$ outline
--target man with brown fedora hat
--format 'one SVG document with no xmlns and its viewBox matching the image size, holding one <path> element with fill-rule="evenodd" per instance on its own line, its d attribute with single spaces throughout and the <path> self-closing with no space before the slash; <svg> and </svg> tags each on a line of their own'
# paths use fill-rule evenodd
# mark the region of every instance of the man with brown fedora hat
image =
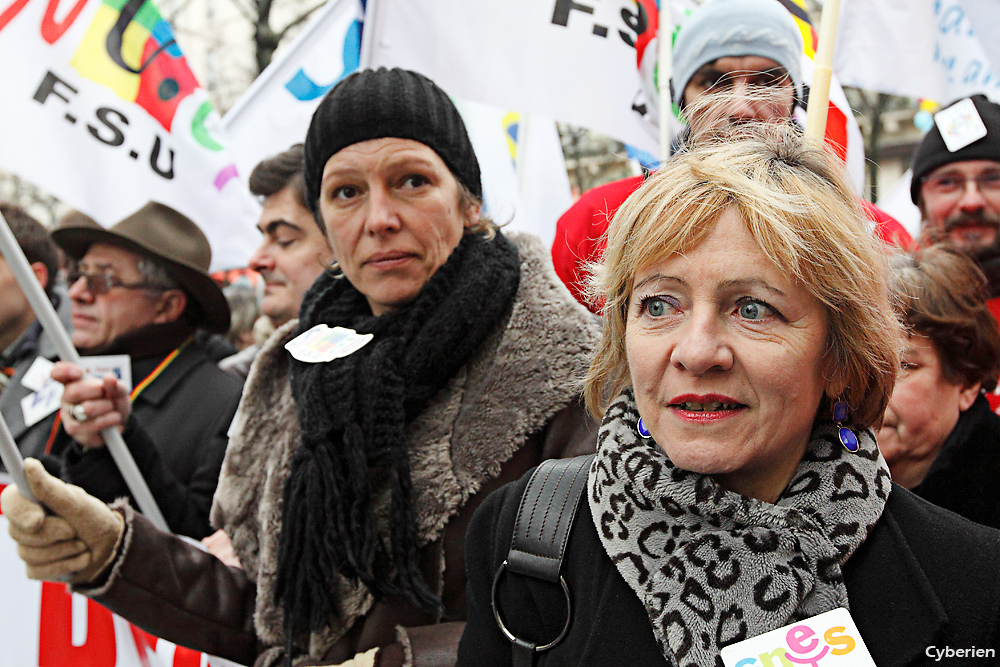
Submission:
<svg viewBox="0 0 1000 667">
<path fill-rule="evenodd" d="M 77 262 L 68 279 L 74 344 L 82 355 L 129 354 L 133 384 L 130 395 L 131 414 L 123 425 L 117 412 L 98 418 L 123 429 L 123 435 L 171 530 L 198 539 L 212 533 L 208 517 L 226 446 L 228 429 L 242 392 L 240 382 L 217 368 L 195 336 L 198 329 L 219 333 L 227 331 L 231 314 L 223 293 L 208 273 L 212 254 L 206 237 L 190 219 L 165 204 L 150 202 L 110 228 L 68 225 L 55 230 L 51 236 Z M 52 447 L 52 455 L 61 458 L 63 478 L 107 502 L 129 494 L 124 481 L 100 437 L 78 434 L 78 426 L 110 395 L 113 378 L 79 383 L 64 393 L 60 413 L 63 429 Z M 64 382 L 79 378 L 83 372 L 72 364 L 60 363 L 53 370 L 53 377 Z"/>
</svg>

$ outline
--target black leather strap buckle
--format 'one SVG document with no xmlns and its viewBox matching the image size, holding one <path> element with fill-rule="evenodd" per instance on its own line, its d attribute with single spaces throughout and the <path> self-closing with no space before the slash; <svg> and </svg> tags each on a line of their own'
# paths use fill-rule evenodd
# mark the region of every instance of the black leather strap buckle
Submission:
<svg viewBox="0 0 1000 667">
<path fill-rule="evenodd" d="M 572 526 L 593 457 L 589 455 L 570 459 L 546 460 L 536 468 L 521 498 L 511 544 L 507 557 L 495 573 L 491 596 L 491 603 L 496 621 L 502 633 L 511 642 L 515 667 L 532 667 L 537 654 L 551 649 L 560 643 L 568 633 L 573 618 L 570 591 L 561 570 Z M 558 582 L 564 593 L 566 604 L 566 619 L 562 629 L 556 638 L 546 644 L 540 645 L 520 639 L 509 630 L 503 618 L 498 602 L 498 590 L 506 570 L 552 583 Z"/>
<path fill-rule="evenodd" d="M 566 600 L 566 618 L 563 628 L 557 637 L 550 642 L 540 646 L 526 642 L 518 638 L 507 628 L 497 603 L 497 593 L 502 576 L 508 568 L 508 562 L 505 560 L 498 569 L 495 575 L 492 588 L 491 603 L 496 621 L 503 634 L 513 643 L 530 644 L 533 652 L 538 653 L 549 650 L 557 645 L 564 639 L 568 632 L 571 624 L 572 614 L 571 599 L 568 586 L 564 578 L 560 575 L 559 580 Z"/>
</svg>

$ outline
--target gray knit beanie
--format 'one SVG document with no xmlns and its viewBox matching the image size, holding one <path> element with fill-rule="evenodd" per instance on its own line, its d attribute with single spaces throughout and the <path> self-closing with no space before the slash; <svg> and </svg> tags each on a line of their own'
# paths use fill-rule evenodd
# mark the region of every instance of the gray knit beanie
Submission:
<svg viewBox="0 0 1000 667">
<path fill-rule="evenodd" d="M 801 32 L 790 12 L 776 0 L 709 0 L 694 10 L 679 30 L 673 51 L 673 100 L 679 107 L 686 86 L 696 71 L 705 64 L 723 57 L 752 56 L 766 57 L 778 63 L 789 73 L 798 99 L 802 99 L 803 89 L 801 62 L 803 55 L 803 42 Z"/>
<path fill-rule="evenodd" d="M 345 147 L 368 140 L 389 137 L 413 140 L 425 144 L 438 154 L 456 178 L 478 198 L 482 197 L 480 167 L 463 121 L 456 107 L 445 92 L 425 76 L 410 70 L 381 68 L 377 70 L 362 70 L 343 79 L 326 95 L 313 115 L 306 137 L 304 149 L 304 176 L 309 206 L 317 213 L 323 169 L 330 157 Z"/>
</svg>

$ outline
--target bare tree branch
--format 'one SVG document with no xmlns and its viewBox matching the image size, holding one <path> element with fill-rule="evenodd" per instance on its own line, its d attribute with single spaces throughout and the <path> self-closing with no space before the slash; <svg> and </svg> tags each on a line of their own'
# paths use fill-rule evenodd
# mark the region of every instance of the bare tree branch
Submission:
<svg viewBox="0 0 1000 667">
<path fill-rule="evenodd" d="M 243 2 L 240 0 L 230 0 L 231 4 L 251 23 L 255 23 L 257 15 L 257 8 L 256 3 L 252 0 L 248 2 Z"/>
<path fill-rule="evenodd" d="M 322 3 L 307 10 L 292 21 L 277 33 L 279 40 L 283 39 L 289 31 L 308 20 L 316 11 L 322 7 L 325 3 Z"/>
</svg>

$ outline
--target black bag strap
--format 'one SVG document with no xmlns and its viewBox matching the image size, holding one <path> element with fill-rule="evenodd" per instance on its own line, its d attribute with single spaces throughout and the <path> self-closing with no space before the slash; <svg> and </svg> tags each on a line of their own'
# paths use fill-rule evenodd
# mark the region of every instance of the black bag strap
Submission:
<svg viewBox="0 0 1000 667">
<path fill-rule="evenodd" d="M 569 630 L 571 619 L 571 602 L 568 586 L 560 573 L 569 536 L 594 455 L 587 455 L 568 459 L 550 459 L 543 462 L 534 471 L 522 496 L 517 514 L 511 546 L 507 557 L 495 574 L 492 593 L 492 604 L 495 618 L 503 634 L 511 641 L 514 667 L 533 667 L 538 653 L 551 649 L 563 640 Z M 497 591 L 504 572 L 508 569 L 513 572 L 561 585 L 566 599 L 567 613 L 564 627 L 556 639 L 541 646 L 518 638 L 507 629 L 497 602 Z"/>
</svg>

